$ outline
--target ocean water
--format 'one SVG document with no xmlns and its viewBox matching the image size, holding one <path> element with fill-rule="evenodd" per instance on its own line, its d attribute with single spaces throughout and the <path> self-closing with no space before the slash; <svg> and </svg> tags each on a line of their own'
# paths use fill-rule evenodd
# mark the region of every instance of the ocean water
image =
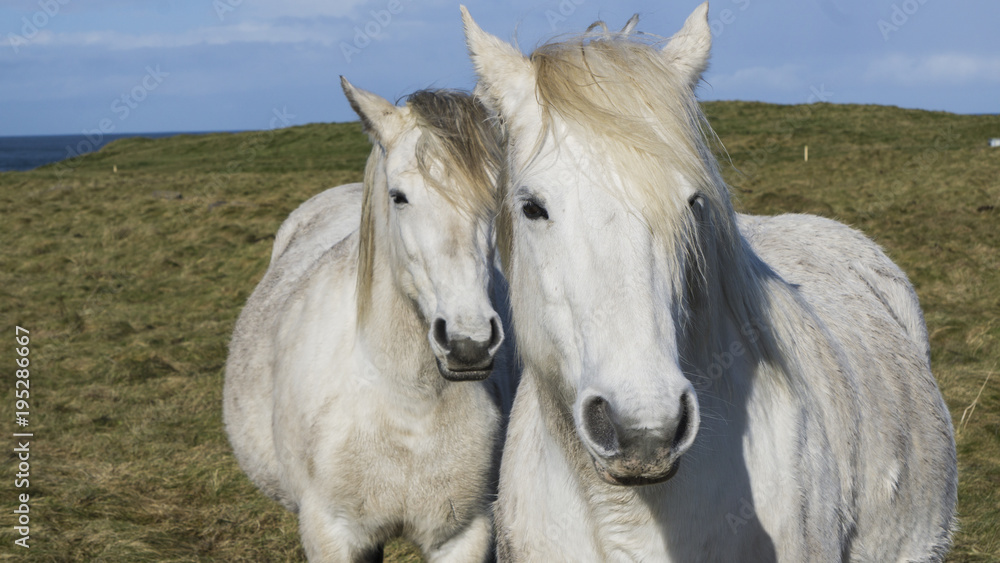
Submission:
<svg viewBox="0 0 1000 563">
<path fill-rule="evenodd" d="M 30 170 L 40 166 L 97 150 L 112 141 L 123 138 L 136 137 L 161 138 L 181 134 L 180 132 L 164 132 L 162 133 L 120 134 L 105 134 L 102 138 L 90 137 L 83 135 L 63 135 L 0 137 L 0 171 L 21 171 Z"/>
</svg>

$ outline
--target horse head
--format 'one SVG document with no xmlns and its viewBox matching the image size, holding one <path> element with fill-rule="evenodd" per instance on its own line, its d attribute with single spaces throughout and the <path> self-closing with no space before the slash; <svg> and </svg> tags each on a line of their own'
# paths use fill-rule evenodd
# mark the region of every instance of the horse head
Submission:
<svg viewBox="0 0 1000 563">
<path fill-rule="evenodd" d="M 707 5 L 701 5 L 664 47 L 633 33 L 634 20 L 618 33 L 599 26 L 576 38 L 539 47 L 529 58 L 480 28 L 463 8 L 467 41 L 480 81 L 477 91 L 507 129 L 506 164 L 497 221 L 498 245 L 508 280 L 519 351 L 527 369 L 557 398 L 599 475 L 605 482 L 622 485 L 652 484 L 671 478 L 697 435 L 700 419 L 697 395 L 684 370 L 686 332 L 696 325 L 693 289 L 706 274 L 703 249 L 708 225 L 733 213 L 702 135 L 701 118 L 693 92 L 708 61 L 711 35 L 707 20 Z"/>
<path fill-rule="evenodd" d="M 342 79 L 344 91 L 374 146 L 366 171 L 359 259 L 358 296 L 359 319 L 363 324 L 371 313 L 371 284 L 374 276 L 390 276 L 400 293 L 410 299 L 426 324 L 429 343 L 442 376 L 450 380 L 480 380 L 490 375 L 493 359 L 504 338 L 502 323 L 489 298 L 493 262 L 490 230 L 494 206 L 494 188 L 491 166 L 495 166 L 498 149 L 483 108 L 467 94 L 443 90 L 418 92 L 408 97 L 406 106 L 399 107 Z M 388 259 L 386 264 L 376 260 L 377 246 Z"/>
</svg>

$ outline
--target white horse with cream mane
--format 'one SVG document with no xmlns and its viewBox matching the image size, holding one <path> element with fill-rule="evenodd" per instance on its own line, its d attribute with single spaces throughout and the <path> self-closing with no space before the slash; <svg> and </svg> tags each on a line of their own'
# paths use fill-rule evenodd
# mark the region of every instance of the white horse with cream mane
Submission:
<svg viewBox="0 0 1000 563">
<path fill-rule="evenodd" d="M 231 344 L 224 391 L 224 421 L 238 461 L 253 482 L 264 492 L 298 514 L 302 542 L 310 561 L 381 561 L 384 542 L 400 534 L 417 543 L 429 562 L 470 562 L 488 560 L 492 554 L 492 517 L 503 425 L 516 384 L 502 322 L 490 301 L 495 280 L 501 312 L 507 309 L 502 281 L 493 279 L 491 233 L 494 205 L 494 177 L 500 149 L 483 107 L 468 95 L 449 91 L 424 91 L 411 95 L 403 108 L 343 82 L 344 90 L 373 143 L 363 183 L 336 187 L 312 198 L 291 214 L 276 235 L 270 266 L 239 318 Z"/>
<path fill-rule="evenodd" d="M 498 554 L 501 561 L 789 561 L 940 561 L 949 547 L 957 490 L 956 454 L 950 417 L 930 370 L 927 335 L 915 294 L 904 274 L 867 238 L 842 224 L 812 216 L 749 217 L 736 214 L 705 137 L 712 134 L 693 94 L 711 50 L 706 5 L 701 5 L 666 45 L 633 32 L 634 19 L 618 34 L 599 28 L 574 39 L 539 46 L 529 57 L 483 30 L 464 12 L 467 38 L 483 98 L 507 130 L 506 170 L 501 173 L 498 245 L 508 283 L 518 350 L 524 366 L 503 455 L 497 513 Z"/>
</svg>

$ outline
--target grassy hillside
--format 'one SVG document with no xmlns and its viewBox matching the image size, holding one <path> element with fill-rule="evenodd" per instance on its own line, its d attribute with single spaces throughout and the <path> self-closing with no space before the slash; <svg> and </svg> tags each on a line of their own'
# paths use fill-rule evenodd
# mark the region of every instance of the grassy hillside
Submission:
<svg viewBox="0 0 1000 563">
<path fill-rule="evenodd" d="M 222 431 L 220 409 L 226 345 L 239 310 L 265 270 L 275 230 L 293 208 L 325 187 L 359 180 L 369 147 L 357 123 L 312 125 L 267 132 L 120 140 L 94 154 L 29 172 L 0 173 L 0 336 L 0 367 L 13 373 L 15 325 L 30 329 L 31 389 L 30 405 L 31 457 L 31 560 L 176 561 L 212 560 L 301 561 L 295 518 L 258 493 L 237 468 Z M 994 561 L 1000 558 L 1000 230 L 1000 149 L 987 148 L 987 138 L 1000 135 L 999 116 L 961 116 L 884 107 L 827 105 L 793 106 L 721 102 L 704 106 L 729 156 L 720 155 L 740 209 L 753 213 L 812 212 L 848 222 L 876 238 L 911 277 L 919 292 L 931 335 L 934 369 L 958 429 L 961 525 L 950 561 Z M 12 527 L 17 461 L 9 447 L 0 464 L 0 507 L 11 507 L 0 521 L 0 557 L 24 558 Z M 13 376 L 0 389 L 0 429 L 16 433 Z M 389 561 L 419 561 L 404 544 L 390 547 Z M 803 146 L 809 145 L 809 162 L 803 162 Z"/>
</svg>

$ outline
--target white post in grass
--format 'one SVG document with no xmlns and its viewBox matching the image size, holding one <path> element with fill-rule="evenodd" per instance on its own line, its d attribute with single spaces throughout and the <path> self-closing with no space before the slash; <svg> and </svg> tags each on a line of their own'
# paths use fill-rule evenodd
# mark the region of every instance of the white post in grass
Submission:
<svg viewBox="0 0 1000 563">
<path fill-rule="evenodd" d="M 808 151 L 808 145 L 805 145 L 804 150 L 804 161 L 807 162 L 808 162 L 808 156 L 809 158 Z"/>
</svg>

